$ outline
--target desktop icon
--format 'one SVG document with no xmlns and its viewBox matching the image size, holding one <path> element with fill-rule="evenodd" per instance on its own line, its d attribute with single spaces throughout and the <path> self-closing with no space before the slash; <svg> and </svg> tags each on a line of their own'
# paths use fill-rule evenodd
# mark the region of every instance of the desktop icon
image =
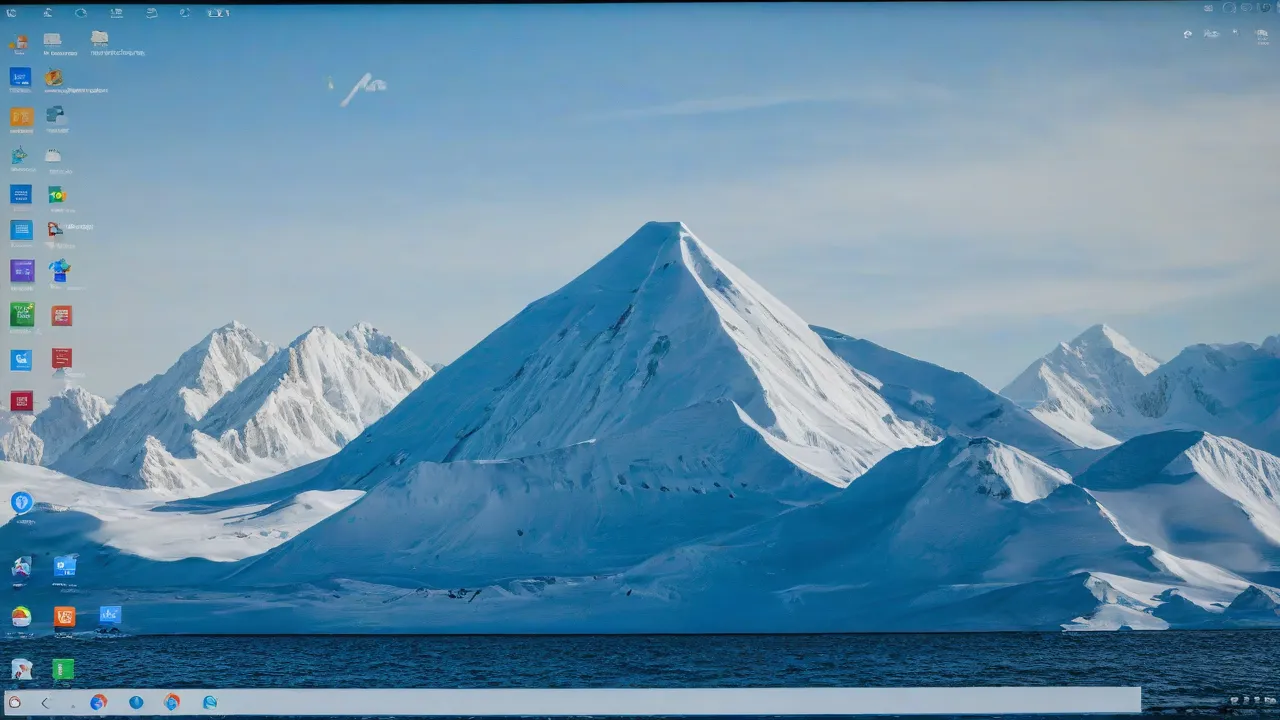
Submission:
<svg viewBox="0 0 1280 720">
<path fill-rule="evenodd" d="M 48 123 L 59 124 L 65 124 L 66 120 L 65 112 L 62 105 L 55 105 L 46 109 L 46 119 Z"/>
<path fill-rule="evenodd" d="M 92 696 L 90 700 L 90 708 L 97 711 L 104 709 L 107 705 L 107 698 L 103 693 L 99 693 Z"/>
<path fill-rule="evenodd" d="M 16 301 L 10 303 L 10 328 L 30 328 L 35 326 L 35 303 L 27 301 Z"/>
<path fill-rule="evenodd" d="M 45 162 L 50 163 L 58 163 L 62 161 L 61 153 L 56 149 L 47 149 L 45 155 Z"/>
<path fill-rule="evenodd" d="M 118 628 L 122 622 L 122 606 L 101 606 L 99 609 L 99 624 L 100 628 Z"/>
<path fill-rule="evenodd" d="M 63 72 L 59 69 L 51 69 L 44 74 L 44 78 L 46 86 L 51 87 L 58 87 L 63 85 Z"/>
<path fill-rule="evenodd" d="M 12 576 L 17 580 L 23 581 L 29 579 L 31 574 L 31 556 L 23 556 L 16 559 L 11 569 Z"/>
<path fill-rule="evenodd" d="M 66 194 L 61 186 L 49 186 L 48 191 L 49 202 L 54 204 L 66 202 Z"/>
<path fill-rule="evenodd" d="M 74 577 L 76 573 L 77 556 L 56 556 L 54 562 L 54 577 Z"/>
<path fill-rule="evenodd" d="M 32 661 L 22 658 L 11 660 L 11 679 L 16 680 L 32 680 Z"/>
<path fill-rule="evenodd" d="M 11 612 L 12 626 L 20 628 L 25 628 L 30 626 L 32 619 L 31 611 L 26 606 L 18 606 Z"/>
<path fill-rule="evenodd" d="M 176 711 L 180 704 L 180 697 L 176 694 L 170 693 L 165 696 L 163 702 L 164 706 L 170 711 Z"/>
<path fill-rule="evenodd" d="M 35 281 L 35 259 L 10 259 L 10 283 L 30 283 Z"/>
<path fill-rule="evenodd" d="M 11 152 L 11 165 L 21 165 L 27 159 L 28 155 L 20 145 Z"/>
<path fill-rule="evenodd" d="M 47 231 L 48 237 L 52 238 L 65 234 L 59 223 L 53 222 L 49 222 L 47 225 Z"/>
<path fill-rule="evenodd" d="M 43 43 L 48 47 L 59 47 L 62 43 L 60 33 L 52 32 L 46 32 L 43 37 Z"/>
<path fill-rule="evenodd" d="M 28 47 L 29 44 L 27 35 L 23 34 L 19 34 L 14 37 L 14 40 L 9 43 L 9 48 L 14 51 L 15 54 L 23 54 Z"/>
<path fill-rule="evenodd" d="M 9 82 L 11 87 L 31 87 L 32 81 L 32 68 L 28 67 L 10 67 L 10 80 Z"/>
<path fill-rule="evenodd" d="M 122 19 L 124 16 L 124 12 L 123 8 L 117 8 L 111 8 L 109 12 L 109 17 L 112 19 Z"/>
<path fill-rule="evenodd" d="M 103 47 L 108 45 L 109 37 L 108 33 L 106 31 L 98 30 L 92 30 L 90 39 L 92 44 L 97 47 Z"/>
<path fill-rule="evenodd" d="M 210 695 L 211 696 L 205 696 L 203 700 L 203 708 L 207 710 L 217 709 L 217 701 L 215 697 Z"/>
<path fill-rule="evenodd" d="M 158 11 L 156 7 L 150 7 L 146 9 L 146 19 L 154 19 L 158 17 Z"/>
<path fill-rule="evenodd" d="M 179 11 L 179 17 L 184 18 L 188 18 L 191 16 L 191 12 L 190 8 L 181 8 Z"/>
<path fill-rule="evenodd" d="M 53 274 L 53 282 L 59 284 L 65 284 L 67 281 L 67 274 L 71 268 L 70 264 L 65 259 L 61 258 L 50 263 L 48 267 Z"/>
<path fill-rule="evenodd" d="M 142 697 L 135 695 L 130 698 L 129 703 L 130 707 L 136 710 L 140 709 L 144 706 L 144 701 Z"/>
<path fill-rule="evenodd" d="M 51 349 L 51 364 L 53 370 L 72 369 L 72 348 L 60 348 L 56 347 Z"/>
<path fill-rule="evenodd" d="M 51 325 L 55 327 L 72 327 L 72 305 L 55 305 L 51 307 Z"/>
<path fill-rule="evenodd" d="M 17 491 L 11 497 L 11 507 L 17 515 L 23 515 L 30 511 L 34 505 L 33 497 L 28 493 L 24 491 Z"/>
<path fill-rule="evenodd" d="M 56 681 L 59 680 L 70 680 L 74 679 L 74 659 L 65 658 L 59 659 L 52 659 L 52 679 Z"/>
<path fill-rule="evenodd" d="M 76 624 L 76 609 L 72 606 L 56 606 L 54 609 L 54 625 L 55 629 L 67 629 L 74 628 Z"/>
<path fill-rule="evenodd" d="M 11 361 L 10 366 L 11 372 L 28 372 L 32 370 L 33 352 L 31 349 L 11 349 L 10 354 Z"/>
<path fill-rule="evenodd" d="M 10 221 L 10 237 L 11 241 L 32 241 L 34 236 L 34 224 L 31 220 L 23 219 L 14 219 Z"/>
<path fill-rule="evenodd" d="M 34 119 L 35 115 L 33 107 L 11 107 L 10 114 L 10 127 L 30 127 L 34 125 Z"/>
<path fill-rule="evenodd" d="M 81 7 L 76 9 L 75 14 L 76 18 L 83 18 L 87 17 L 88 12 L 85 8 Z"/>
<path fill-rule="evenodd" d="M 10 184 L 10 204 L 32 204 L 32 185 L 26 184 Z"/>
<path fill-rule="evenodd" d="M 32 412 L 34 409 L 34 392 L 29 390 L 15 390 L 10 392 L 10 412 Z"/>
</svg>

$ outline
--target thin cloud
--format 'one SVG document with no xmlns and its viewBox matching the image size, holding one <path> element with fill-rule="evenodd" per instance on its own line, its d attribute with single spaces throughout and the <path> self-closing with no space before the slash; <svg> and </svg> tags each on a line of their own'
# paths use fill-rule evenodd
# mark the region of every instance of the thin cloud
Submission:
<svg viewBox="0 0 1280 720">
<path fill-rule="evenodd" d="M 737 95 L 685 100 L 643 107 L 597 113 L 585 116 L 584 121 L 597 122 L 734 113 L 790 106 L 832 103 L 852 103 L 874 105 L 896 105 L 911 102 L 945 99 L 948 93 L 942 88 L 932 85 L 907 83 L 892 87 L 858 89 L 806 94 L 783 94 Z"/>
</svg>

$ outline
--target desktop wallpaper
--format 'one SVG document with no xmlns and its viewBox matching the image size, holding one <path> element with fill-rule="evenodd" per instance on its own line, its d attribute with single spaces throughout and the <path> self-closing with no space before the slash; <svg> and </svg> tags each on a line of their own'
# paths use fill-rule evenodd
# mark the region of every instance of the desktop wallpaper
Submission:
<svg viewBox="0 0 1280 720">
<path fill-rule="evenodd" d="M 8 350 L 31 349 L 34 369 L 5 373 L 5 392 L 31 391 L 35 408 L 4 414 L 0 492 L 16 498 L 0 511 L 24 633 L 730 633 L 1247 628 L 1280 627 L 1280 136 L 1275 13 L 1205 13 L 1201 3 L 892 4 L 417 7 L 233 7 L 227 16 L 127 13 L 2 18 L 6 35 L 29 34 L 32 47 L 9 62 L 34 69 L 34 93 L 11 92 L 11 104 L 62 105 L 64 133 L 10 134 L 32 162 L 58 149 L 59 176 L 12 172 L 39 197 L 9 216 L 79 225 L 60 244 L 11 242 L 10 258 L 35 258 L 35 289 L 9 288 L 10 302 L 35 302 L 36 329 L 10 328 Z M 44 94 L 40 79 L 53 68 L 84 93 Z M 48 327 L 46 305 L 73 303 L 72 327 Z M 38 40 L 49 31 L 78 55 L 44 55 Z M 54 348 L 74 348 L 73 370 L 51 371 Z M 66 288 L 43 277 L 58 259 L 71 265 Z M 104 48 L 136 52 L 92 55 L 91 30 L 110 32 Z M 43 201 L 45 183 L 66 191 L 58 210 Z M 54 609 L 79 609 L 70 627 Z"/>
</svg>

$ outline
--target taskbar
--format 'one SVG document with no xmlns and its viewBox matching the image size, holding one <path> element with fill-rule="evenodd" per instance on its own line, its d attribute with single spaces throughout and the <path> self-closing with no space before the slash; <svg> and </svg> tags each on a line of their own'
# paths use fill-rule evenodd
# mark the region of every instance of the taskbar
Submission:
<svg viewBox="0 0 1280 720">
<path fill-rule="evenodd" d="M 133 689 L 124 688 L 5 691 L 4 714 L 19 717 L 160 716 L 164 715 L 366 717 L 674 717 L 920 715 L 1058 715 L 1142 713 L 1141 689 L 1137 687 L 908 687 L 899 688 L 692 688 L 602 689 Z"/>
</svg>

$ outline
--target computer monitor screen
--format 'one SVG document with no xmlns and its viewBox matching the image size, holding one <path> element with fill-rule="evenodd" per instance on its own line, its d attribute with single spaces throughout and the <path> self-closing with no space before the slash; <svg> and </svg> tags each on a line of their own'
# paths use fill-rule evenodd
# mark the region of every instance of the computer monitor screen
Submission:
<svg viewBox="0 0 1280 720">
<path fill-rule="evenodd" d="M 7 714 L 404 715 L 970 714 L 1277 710 L 1280 602 L 1280 68 L 1272 3 L 1217 2 L 493 5 L 11 6 L 0 16 L 9 64 L 8 321 L 0 430 L 0 545 L 10 563 Z M 488 689 L 573 691 L 566 695 L 412 695 Z M 303 688 L 320 695 L 251 695 Z"/>
</svg>

